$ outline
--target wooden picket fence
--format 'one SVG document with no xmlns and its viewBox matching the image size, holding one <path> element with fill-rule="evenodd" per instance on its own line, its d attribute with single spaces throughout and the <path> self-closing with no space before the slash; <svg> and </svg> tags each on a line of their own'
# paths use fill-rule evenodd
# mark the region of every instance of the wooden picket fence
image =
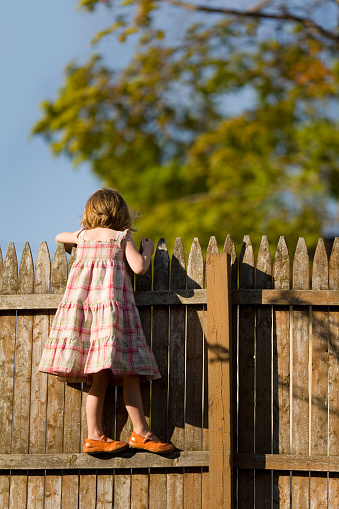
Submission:
<svg viewBox="0 0 339 509">
<path fill-rule="evenodd" d="M 180 238 L 176 241 L 171 260 L 164 239 L 159 240 L 152 271 L 134 278 L 135 294 L 147 340 L 154 351 L 163 380 L 143 385 L 142 391 L 146 415 L 153 430 L 165 440 L 172 440 L 178 449 L 166 457 L 128 450 L 118 455 L 94 456 L 81 453 L 83 437 L 87 434 L 84 408 L 89 387 L 84 384 L 66 384 L 49 375 L 38 373 L 38 366 L 50 325 L 66 284 L 68 271 L 67 257 L 62 246 L 58 245 L 51 264 L 46 242 L 41 244 L 34 267 L 29 245 L 25 246 L 19 268 L 13 243 L 9 245 L 4 264 L 0 255 L 1 286 L 0 291 L 0 508 L 88 509 L 101 508 L 203 508 L 247 509 L 290 508 L 339 508 L 339 239 L 335 240 L 329 261 L 321 238 L 312 261 L 312 275 L 305 241 L 300 239 L 292 261 L 283 237 L 279 241 L 273 263 L 267 239 L 263 236 L 256 262 L 249 237 L 245 237 L 238 259 L 234 242 L 228 236 L 221 254 L 213 236 L 204 261 L 199 241 L 195 239 L 186 262 Z M 108 389 L 105 405 L 105 434 L 127 441 L 132 426 L 123 404 L 121 387 Z"/>
</svg>

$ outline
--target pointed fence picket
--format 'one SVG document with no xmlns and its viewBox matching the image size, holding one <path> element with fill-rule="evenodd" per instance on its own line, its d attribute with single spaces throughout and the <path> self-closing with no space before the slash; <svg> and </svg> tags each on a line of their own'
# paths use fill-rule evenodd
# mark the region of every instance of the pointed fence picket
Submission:
<svg viewBox="0 0 339 509">
<path fill-rule="evenodd" d="M 272 415 L 273 425 L 272 448 L 273 454 L 290 454 L 290 435 L 291 413 L 290 394 L 291 390 L 290 367 L 290 310 L 288 306 L 275 305 L 273 308 L 273 318 L 272 387 Z M 288 249 L 284 237 L 280 237 L 274 259 L 273 266 L 273 284 L 275 290 L 290 290 L 290 259 Z M 290 471 L 278 471 L 273 472 L 273 495 L 274 507 L 289 507 L 290 501 Z"/>
<path fill-rule="evenodd" d="M 292 402 L 292 454 L 306 455 L 309 454 L 309 419 L 310 415 L 309 400 L 309 362 L 310 352 L 309 348 L 310 342 L 309 311 L 309 307 L 301 306 L 296 306 L 293 308 L 292 367 L 292 384 L 294 395 Z M 293 288 L 299 290 L 308 290 L 310 277 L 309 274 L 309 259 L 306 244 L 304 239 L 300 238 L 297 245 L 293 265 Z M 309 474 L 302 475 L 294 472 L 292 476 L 292 501 L 293 507 L 301 508 L 309 505 Z"/>
<path fill-rule="evenodd" d="M 198 451 L 202 450 L 203 437 L 203 410 L 204 355 L 204 312 L 203 305 L 187 306 L 186 313 L 186 379 L 185 424 L 185 451 Z M 204 285 L 204 262 L 201 247 L 198 239 L 195 238 L 190 251 L 188 259 L 187 274 L 187 289 L 190 290 L 202 289 Z M 203 473 L 201 468 L 192 467 L 185 469 L 184 480 L 184 507 L 194 507 L 195 503 L 196 493 L 201 493 L 203 489 Z"/>
<path fill-rule="evenodd" d="M 185 450 L 185 361 L 186 343 L 185 339 L 186 323 L 186 311 L 185 306 L 179 305 L 171 305 L 170 310 L 169 360 L 168 397 L 168 436 L 179 449 Z M 175 243 L 171 260 L 170 285 L 170 289 L 176 291 L 186 290 L 187 278 L 185 255 L 181 239 L 177 238 Z M 167 472 L 166 506 L 165 500 L 159 501 L 159 507 L 167 507 L 170 509 L 183 506 L 184 486 L 183 471 L 179 469 L 173 470 Z"/>
<path fill-rule="evenodd" d="M 336 508 L 339 495 L 339 352 L 339 239 L 335 239 L 329 261 L 321 238 L 311 262 L 304 239 L 300 238 L 292 261 L 284 237 L 280 238 L 273 260 L 267 238 L 263 237 L 256 260 L 250 237 L 245 236 L 238 263 L 236 247 L 228 235 L 221 255 L 215 238 L 211 238 L 207 251 L 206 268 L 198 239 L 194 240 L 187 259 L 180 238 L 176 241 L 171 259 L 164 238 L 159 241 L 152 267 L 145 276 L 132 276 L 145 336 L 155 355 L 162 375 L 162 381 L 141 384 L 146 416 L 154 430 L 163 438 L 174 442 L 179 450 L 168 457 L 126 452 L 104 460 L 82 454 L 82 440 L 87 432 L 85 408 L 89 385 L 61 383 L 56 377 L 37 372 L 38 366 L 56 308 L 65 288 L 68 272 L 67 259 L 62 246 L 58 246 L 51 263 L 46 243 L 41 243 L 34 269 L 30 247 L 26 244 L 20 262 L 19 271 L 14 245 L 10 244 L 3 262 L 0 250 L 0 380 L 2 417 L 0 421 L 0 506 L 6 508 L 109 508 L 148 507 L 152 509 L 188 507 L 263 508 Z M 131 425 L 123 404 L 121 387 L 109 387 L 105 402 L 105 431 L 118 438 L 128 439 Z M 74 251 L 68 266 L 74 262 Z"/>
<path fill-rule="evenodd" d="M 15 353 L 15 364 L 14 385 L 13 410 L 12 453 L 17 454 L 27 454 L 29 447 L 30 396 L 31 384 L 31 369 L 32 349 L 33 327 L 33 315 L 31 311 L 25 311 L 19 310 L 17 314 Z M 26 243 L 22 255 L 19 269 L 18 280 L 18 294 L 23 295 L 33 294 L 34 290 L 34 273 L 32 256 L 28 243 Z M 11 476 L 10 489 L 10 507 L 19 507 L 26 504 L 27 482 L 27 473 L 21 473 L 21 475 Z"/>
<path fill-rule="evenodd" d="M 238 343 L 238 438 L 237 451 L 240 453 L 255 453 L 254 426 L 254 421 L 255 387 L 254 383 L 255 371 L 255 317 L 256 311 L 255 306 L 247 306 L 239 305 Z M 255 265 L 253 249 L 250 238 L 246 235 L 241 249 L 239 269 L 239 289 L 254 289 L 255 281 Z M 254 470 L 245 470 L 238 473 L 238 503 L 240 509 L 254 506 Z"/>
<path fill-rule="evenodd" d="M 4 453 L 11 454 L 12 439 L 13 399 L 14 377 L 15 334 L 16 330 L 16 315 L 15 311 L 1 311 L 0 314 L 0 390 L 1 395 L 0 406 L 1 413 L 0 426 L 0 439 L 1 449 Z M 12 295 L 17 292 L 18 274 L 17 260 L 14 245 L 10 243 L 3 265 L 1 277 L 1 295 Z M 14 500 L 10 498 L 10 486 L 18 484 L 10 478 L 9 473 L 3 472 L 0 478 L 0 506 L 8 507 Z"/>
<path fill-rule="evenodd" d="M 338 439 L 339 433 L 339 420 L 338 416 L 339 402 L 339 393 L 338 389 L 339 383 L 339 306 L 331 306 L 329 309 L 329 342 L 328 391 L 328 452 L 329 456 L 339 456 L 339 443 Z M 329 262 L 329 290 L 339 290 L 339 238 L 335 238 Z M 339 473 L 331 472 L 328 479 L 328 508 L 334 509 L 339 498 Z"/>
<path fill-rule="evenodd" d="M 255 337 L 255 423 L 260 423 L 260 427 L 256 426 L 255 441 L 255 450 L 265 454 L 271 454 L 272 440 L 271 434 L 272 426 L 272 414 L 271 410 L 272 390 L 272 386 L 271 382 L 272 376 L 272 311 L 271 306 L 262 306 L 257 308 L 256 312 Z M 265 235 L 261 242 L 258 254 L 255 273 L 255 285 L 256 289 L 272 289 L 272 266 L 271 255 L 267 238 Z M 262 509 L 270 509 L 272 504 L 271 473 L 268 471 L 261 472 L 256 470 L 255 485 L 255 499 L 260 500 Z"/>
</svg>

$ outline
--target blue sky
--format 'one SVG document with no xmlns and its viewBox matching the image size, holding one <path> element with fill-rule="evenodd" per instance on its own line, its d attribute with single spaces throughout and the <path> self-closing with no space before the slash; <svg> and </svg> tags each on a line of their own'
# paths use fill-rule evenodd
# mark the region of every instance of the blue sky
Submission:
<svg viewBox="0 0 339 509">
<path fill-rule="evenodd" d="M 25 242 L 29 241 L 35 259 L 41 241 L 47 241 L 52 258 L 55 248 L 54 236 L 61 231 L 73 231 L 79 228 L 79 222 L 86 199 L 103 184 L 84 166 L 75 170 L 66 158 L 53 159 L 47 144 L 40 138 L 29 138 L 29 132 L 40 115 L 39 104 L 45 98 L 52 99 L 63 81 L 63 71 L 67 63 L 73 59 L 82 62 L 86 61 L 92 50 L 89 43 L 94 33 L 109 24 L 109 11 L 102 5 L 95 14 L 88 14 L 76 9 L 76 0 L 61 0 L 55 1 L 33 0 L 29 2 L 0 2 L 0 65 L 1 69 L 0 162 L 1 185 L 0 190 L 0 215 L 1 219 L 0 242 L 3 259 L 9 242 L 14 242 L 19 260 Z M 110 39 L 98 47 L 108 55 L 109 62 L 119 67 L 129 51 L 123 44 L 117 52 L 116 44 Z"/>
<path fill-rule="evenodd" d="M 4 258 L 9 243 L 14 241 L 19 261 L 25 242 L 29 241 L 35 259 L 41 241 L 47 241 L 52 258 L 55 250 L 55 235 L 61 231 L 73 231 L 78 229 L 84 205 L 88 197 L 103 184 L 84 165 L 74 170 L 69 160 L 63 157 L 54 160 L 47 144 L 39 137 L 29 138 L 31 128 L 40 117 L 39 104 L 44 99 L 53 99 L 63 82 L 63 72 L 67 63 L 73 59 L 85 63 L 93 50 L 90 46 L 90 41 L 95 32 L 109 25 L 111 14 L 102 4 L 95 13 L 86 13 L 76 9 L 77 0 L 59 0 L 55 1 L 37 0 L 14 2 L 8 0 L 0 3 L 0 67 L 1 71 L 0 118 L 0 218 L 0 247 Z M 112 38 L 105 38 L 96 50 L 103 53 L 111 66 L 121 67 L 131 53 L 131 48 L 126 45 L 121 45 Z M 236 111 L 246 101 L 251 101 L 251 95 L 229 99 L 228 108 L 233 104 Z M 185 21 L 180 15 L 177 21 L 171 11 L 172 19 L 177 27 Z"/>
</svg>

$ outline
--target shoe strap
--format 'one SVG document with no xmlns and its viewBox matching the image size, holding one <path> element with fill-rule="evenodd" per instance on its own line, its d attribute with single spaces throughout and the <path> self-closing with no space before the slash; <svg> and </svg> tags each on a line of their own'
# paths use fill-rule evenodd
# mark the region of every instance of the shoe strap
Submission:
<svg viewBox="0 0 339 509">
<path fill-rule="evenodd" d="M 148 442 L 149 440 L 150 442 L 150 437 L 155 435 L 154 434 L 153 432 L 149 432 L 145 437 L 143 441 L 144 444 Z"/>
</svg>

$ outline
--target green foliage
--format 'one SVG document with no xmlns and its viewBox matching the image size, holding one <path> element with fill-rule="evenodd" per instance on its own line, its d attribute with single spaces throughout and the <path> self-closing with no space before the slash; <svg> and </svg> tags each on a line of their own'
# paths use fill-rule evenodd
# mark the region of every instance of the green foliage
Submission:
<svg viewBox="0 0 339 509">
<path fill-rule="evenodd" d="M 165 236 L 171 248 L 177 235 L 183 237 L 187 249 L 196 235 L 206 247 L 210 235 L 215 235 L 221 243 L 229 232 L 238 245 L 247 232 L 257 245 L 262 234 L 267 234 L 274 244 L 282 234 L 294 243 L 299 235 L 306 236 L 309 246 L 313 247 L 328 217 L 328 202 L 339 197 L 339 122 L 333 112 L 338 106 L 339 62 L 323 44 L 303 30 L 288 31 L 282 39 L 261 36 L 259 23 L 232 24 L 222 16 L 212 23 L 191 23 L 180 39 L 169 39 L 154 17 L 157 4 L 148 0 L 125 1 L 126 15 L 117 17 L 111 27 L 97 35 L 96 40 L 114 31 L 122 41 L 132 32 L 140 31 L 140 41 L 133 58 L 121 72 L 110 70 L 96 54 L 83 66 L 72 63 L 67 67 L 65 82 L 56 99 L 42 103 L 43 116 L 33 130 L 46 138 L 55 154 L 66 154 L 76 165 L 87 160 L 106 185 L 118 188 L 132 208 L 138 209 L 143 213 L 137 225 L 148 237 Z M 254 100 L 245 101 L 238 114 L 232 113 L 232 102 L 241 100 L 249 90 Z M 88 9 L 95 7 L 96 1 L 82 0 L 81 5 Z M 133 6 L 138 7 L 134 17 L 130 15 Z"/>
</svg>

